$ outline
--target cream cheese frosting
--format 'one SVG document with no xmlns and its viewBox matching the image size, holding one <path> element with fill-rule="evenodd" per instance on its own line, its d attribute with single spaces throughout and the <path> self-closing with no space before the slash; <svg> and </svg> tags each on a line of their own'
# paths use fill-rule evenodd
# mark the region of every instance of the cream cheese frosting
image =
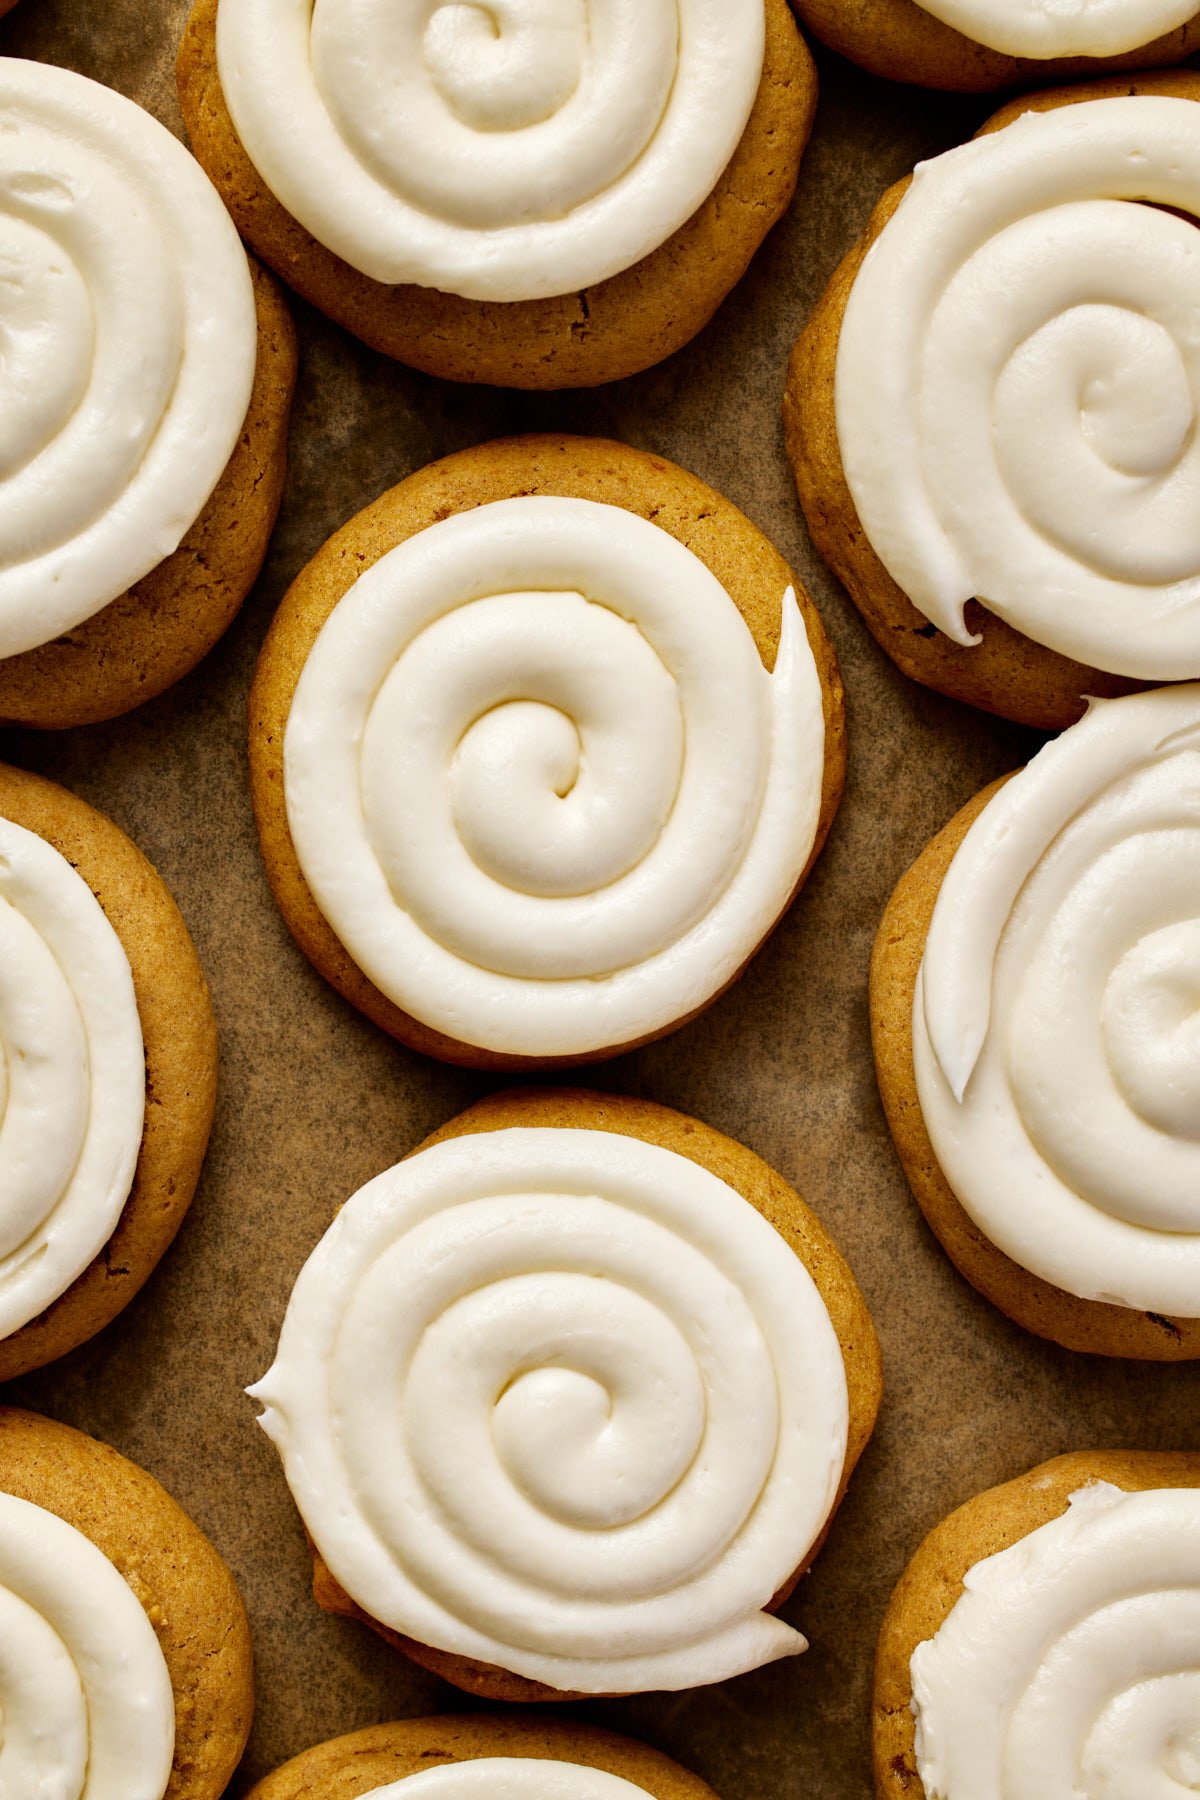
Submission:
<svg viewBox="0 0 1200 1800">
<path fill-rule="evenodd" d="M 806 1648 L 801 1634 L 764 1610 L 811 1550 L 834 1504 L 845 1458 L 849 1404 L 840 1344 L 809 1272 L 757 1210 L 708 1170 L 658 1146 L 609 1132 L 529 1127 L 454 1138 L 424 1150 L 369 1183 L 348 1202 L 301 1272 L 287 1310 L 275 1364 L 253 1392 L 308 1530 L 340 1585 L 378 1621 L 415 1640 L 569 1691 L 589 1694 L 686 1687 L 719 1680 Z"/>
<path fill-rule="evenodd" d="M 143 1132 L 145 1101 L 145 1067 L 142 1035 L 131 970 L 122 945 L 91 890 L 62 854 L 36 835 L 0 817 L 0 1336 L 7 1336 L 41 1312 L 81 1274 L 111 1236 L 130 1192 Z"/>
<path fill-rule="evenodd" d="M 1093 705 L 1085 718 L 1048 745 L 992 798 L 969 830 L 940 887 L 916 988 L 913 1016 L 914 1064 L 921 1109 L 938 1162 L 967 1214 L 1009 1258 L 1077 1297 L 1190 1318 L 1200 1315 L 1200 686 L 1189 683 Z"/>
<path fill-rule="evenodd" d="M 1005 54 L 1040 59 L 1083 56 L 1110 57 L 1137 49 L 1196 17 L 1196 0 L 917 0 L 922 9 L 977 42 Z"/>
<path fill-rule="evenodd" d="M 540 1056 L 585 1054 L 647 1037 L 699 1009 L 737 973 L 787 906 L 811 854 L 820 815 L 825 735 L 820 679 L 793 592 L 783 595 L 780 647 L 770 676 L 736 604 L 704 563 L 665 531 L 622 508 L 576 499 L 527 496 L 463 511 L 413 536 L 372 565 L 334 609 L 307 659 L 290 710 L 284 745 L 286 812 L 300 867 L 322 913 L 359 967 L 396 1005 L 450 1037 L 491 1051 Z"/>
<path fill-rule="evenodd" d="M 618 274 L 667 241 L 714 190 L 748 123 L 763 69 L 765 42 L 764 0 L 492 0 L 486 5 L 435 0 L 221 0 L 216 26 L 220 82 L 239 138 L 270 190 L 313 237 L 360 272 L 386 284 L 411 283 L 483 301 L 519 301 L 568 294 Z"/>
<path fill-rule="evenodd" d="M 147 1615 L 117 1569 L 88 1538 L 54 1514 L 17 1497 L 0 1493 L 0 1794 L 26 1800 L 163 1800 L 171 1776 L 175 1730 L 174 1698 L 165 1659 Z"/>
<path fill-rule="evenodd" d="M 1179 1800 L 1200 1790 L 1200 1493 L 1190 1487 L 1128 1493 L 1100 1481 L 1072 1494 L 1068 1511 L 967 1571 L 963 1593 L 934 1638 L 919 1645 L 911 1662 L 917 1763 L 927 1800 Z"/>
<path fill-rule="evenodd" d="M 248 263 L 224 206 L 198 164 L 165 128 L 130 100 L 72 71 L 4 56 L 0 61 L 0 583 L 0 656 L 11 656 L 49 642 L 97 613 L 175 551 L 207 502 L 235 446 L 249 406 L 258 343 Z"/>
<path fill-rule="evenodd" d="M 371 1791 L 363 1800 L 486 1800 L 639 1800 L 647 1791 L 622 1778 L 593 1767 L 540 1758 L 484 1758 L 436 1766 Z"/>
<path fill-rule="evenodd" d="M 840 336 L 836 373 L 836 424 L 847 481 L 867 538 L 889 573 L 925 617 L 958 644 L 975 644 L 962 610 L 972 596 L 1033 640 L 1096 668 L 1153 681 L 1200 675 L 1200 339 L 1194 319 L 1200 265 L 1200 105 L 1184 99 L 1142 95 L 1083 102 L 1023 117 L 918 167 L 910 189 L 868 253 L 854 282 Z"/>
</svg>

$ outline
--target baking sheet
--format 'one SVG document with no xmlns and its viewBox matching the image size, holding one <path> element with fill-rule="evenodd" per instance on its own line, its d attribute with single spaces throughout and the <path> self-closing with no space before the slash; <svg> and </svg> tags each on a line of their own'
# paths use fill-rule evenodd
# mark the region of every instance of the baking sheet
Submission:
<svg viewBox="0 0 1200 1800">
<path fill-rule="evenodd" d="M 828 847 L 799 902 L 737 987 L 704 1017 L 667 1040 L 597 1069 L 593 1085 L 673 1104 L 742 1139 L 795 1184 L 832 1231 L 866 1293 L 885 1347 L 887 1389 L 881 1421 L 826 1549 L 785 1610 L 813 1643 L 807 1655 L 713 1689 L 580 1707 L 578 1713 L 656 1744 L 705 1776 L 726 1800 L 868 1800 L 868 1694 L 875 1633 L 892 1584 L 927 1527 L 970 1494 L 1065 1449 L 1098 1445 L 1194 1449 L 1200 1369 L 1125 1365 L 1072 1356 L 1019 1331 L 958 1278 L 920 1221 L 891 1149 L 875 1090 L 867 1037 L 866 972 L 872 934 L 894 879 L 947 817 L 982 784 L 1026 758 L 1036 738 L 907 684 L 881 654 L 809 546 L 782 448 L 779 409 L 787 354 L 825 280 L 886 184 L 971 131 L 991 107 L 890 86 L 823 55 L 821 106 L 795 205 L 707 332 L 659 369 L 594 393 L 536 396 L 442 385 L 373 354 L 296 300 L 302 359 L 285 502 L 266 568 L 235 627 L 195 673 L 162 699 L 113 724 L 54 735 L 0 731 L 0 756 L 59 780 L 111 815 L 158 865 L 188 920 L 212 987 L 222 1040 L 222 1091 L 206 1173 L 182 1235 L 140 1298 L 100 1338 L 65 1360 L 2 1391 L 4 1399 L 36 1408 L 100 1436 L 155 1473 L 212 1537 L 231 1564 L 251 1612 L 258 1664 L 258 1721 L 232 1795 L 305 1745 L 371 1722 L 472 1704 L 389 1650 L 364 1628 L 320 1614 L 309 1597 L 309 1560 L 280 1469 L 241 1389 L 267 1368 L 292 1280 L 340 1201 L 495 1082 L 425 1061 L 387 1040 L 318 980 L 282 928 L 259 865 L 247 788 L 243 716 L 257 649 L 286 584 L 335 526 L 389 485 L 434 457 L 506 432 L 552 429 L 611 435 L 682 462 L 738 503 L 806 578 L 836 643 L 848 692 L 851 757 L 848 790 Z M 186 0 L 24 0 L 0 27 L 0 51 L 63 63 L 123 90 L 180 132 L 172 68 Z"/>
</svg>

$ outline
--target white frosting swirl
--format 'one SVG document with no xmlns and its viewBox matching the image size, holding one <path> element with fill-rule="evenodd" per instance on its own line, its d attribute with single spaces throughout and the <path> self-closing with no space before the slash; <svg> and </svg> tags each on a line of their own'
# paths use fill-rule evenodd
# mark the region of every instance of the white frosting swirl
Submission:
<svg viewBox="0 0 1200 1800">
<path fill-rule="evenodd" d="M 1197 0 L 917 0 L 923 10 L 981 44 L 1006 54 L 1039 59 L 1082 56 L 1109 57 L 1135 50 L 1192 20 L 1197 14 Z"/>
<path fill-rule="evenodd" d="M 621 1778 L 593 1767 L 540 1758 L 484 1758 L 436 1766 L 369 1792 L 363 1800 L 444 1800 L 639 1800 L 645 1800 L 646 1790 Z"/>
<path fill-rule="evenodd" d="M 918 1768 L 928 1800 L 1182 1800 L 1200 1790 L 1200 1494 L 1193 1487 L 1127 1493 L 1098 1482 L 1072 1495 L 1068 1511 L 967 1571 L 963 1593 L 934 1638 L 919 1645 L 911 1662 Z"/>
<path fill-rule="evenodd" d="M 1200 339 L 1195 326 L 1195 296 L 1200 280 L 1200 231 L 1164 207 L 1200 215 L 1200 105 L 1184 99 L 1140 95 L 1073 104 L 1019 120 L 918 167 L 911 188 L 868 254 L 853 285 L 837 352 L 836 421 L 846 475 L 865 534 L 885 567 L 926 618 L 959 644 L 973 644 L 962 609 L 973 596 L 1031 639 L 1100 669 L 1153 680 L 1200 675 Z"/>
<path fill-rule="evenodd" d="M 24 1800 L 162 1800 L 171 1776 L 175 1730 L 174 1698 L 165 1659 L 147 1615 L 117 1569 L 88 1538 L 54 1514 L 14 1496 L 0 1493 L 0 1794 Z"/>
<path fill-rule="evenodd" d="M 618 274 L 667 241 L 714 190 L 746 127 L 761 77 L 765 45 L 764 0 L 271 0 L 221 0 L 216 30 L 220 80 L 239 138 L 269 188 L 314 237 L 355 268 L 383 283 L 413 283 L 479 300 L 518 301 L 567 294 Z"/>
<path fill-rule="evenodd" d="M 131 971 L 122 945 L 91 890 L 62 855 L 38 836 L 0 817 L 0 1337 L 7 1336 L 41 1312 L 86 1268 L 112 1234 L 130 1191 L 144 1126 L 145 1072 L 142 1036 Z"/>
<path fill-rule="evenodd" d="M 1045 748 L 986 805 L 953 859 L 938 896 L 916 990 L 913 1019 L 914 1064 L 921 1107 L 938 1162 L 965 1210 L 1006 1255 L 1058 1287 L 1085 1298 L 1186 1317 L 1200 1316 L 1200 686 L 1191 683 L 1103 703 Z"/>
<path fill-rule="evenodd" d="M 738 972 L 788 904 L 812 850 L 820 812 L 824 755 L 821 685 L 794 595 L 784 595 L 777 667 L 768 677 L 748 627 L 724 588 L 697 557 L 666 532 L 621 508 L 574 499 L 529 496 L 464 511 L 415 535 L 377 561 L 337 605 L 307 658 L 284 737 L 287 816 L 300 865 L 321 911 L 360 968 L 394 1003 L 449 1036 L 492 1051 L 542 1056 L 590 1053 L 648 1036 L 699 1009 Z"/>
<path fill-rule="evenodd" d="M 0 571 L 0 656 L 10 656 L 50 641 L 103 609 L 175 550 L 206 504 L 235 446 L 248 408 L 256 358 L 256 314 L 246 258 L 223 204 L 197 163 L 166 129 L 133 102 L 67 69 L 5 57 L 0 60 Z"/>
<path fill-rule="evenodd" d="M 805 1267 L 749 1202 L 704 1168 L 665 1149 L 608 1132 L 539 1127 L 445 1140 L 376 1178 L 350 1200 L 302 1270 L 290 1301 L 274 1366 L 254 1392 L 308 1529 L 337 1580 L 372 1615 L 404 1636 L 582 1694 L 681 1687 L 722 1679 L 806 1647 L 798 1632 L 762 1610 L 805 1558 L 831 1511 L 845 1459 L 849 1404 L 840 1348 L 824 1304 Z"/>
</svg>

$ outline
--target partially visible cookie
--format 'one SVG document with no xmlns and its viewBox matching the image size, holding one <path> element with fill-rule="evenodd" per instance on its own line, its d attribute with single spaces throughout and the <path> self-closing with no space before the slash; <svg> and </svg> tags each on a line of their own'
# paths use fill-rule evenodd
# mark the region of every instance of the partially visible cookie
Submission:
<svg viewBox="0 0 1200 1800">
<path fill-rule="evenodd" d="M 1192 1495 L 1177 1536 L 1171 1492 L 1200 1489 L 1200 1454 L 1089 1449 L 1060 1456 L 969 1500 L 932 1530 L 910 1562 L 892 1597 L 878 1642 L 873 1703 L 874 1770 L 878 1800 L 935 1800 L 920 1771 L 938 1754 L 938 1800 L 960 1800 L 959 1784 L 942 1785 L 947 1765 L 961 1767 L 964 1749 L 976 1776 L 993 1768 L 994 1730 L 1007 1732 L 1009 1757 L 1035 1756 L 1041 1776 L 1052 1766 L 1070 1791 L 1100 1798 L 1121 1770 L 1129 1777 L 1123 1791 L 1142 1794 L 1172 1755 L 1171 1723 L 1186 1719 L 1176 1747 L 1183 1753 L 1196 1716 L 1186 1694 L 1195 1687 L 1196 1655 L 1172 1628 L 1179 1602 L 1195 1604 L 1194 1518 L 1200 1513 L 1200 1496 Z M 1000 1662 L 981 1697 L 975 1670 L 958 1645 L 939 1647 L 942 1661 L 950 1651 L 954 1689 L 970 1734 L 952 1747 L 946 1739 L 947 1703 L 921 1713 L 929 1741 L 921 1743 L 914 1714 L 914 1653 L 925 1655 L 961 1600 L 972 1570 L 971 1587 L 996 1600 L 995 1625 L 975 1635 L 979 1650 Z M 1026 1661 L 1014 1654 L 1012 1628 L 1028 1631 L 1038 1647 Z M 1072 1561 L 1097 1594 L 1066 1592 Z M 1096 1486 L 1156 1499 L 1123 1515 L 1119 1495 Z M 1181 1689 L 1179 1705 L 1171 1712 L 1171 1680 Z M 1075 1705 L 1067 1703 L 1060 1682 L 1066 1673 Z M 978 1565 L 1007 1553 L 1009 1558 L 981 1572 Z M 1034 1540 L 1031 1535 L 1053 1525 L 1055 1536 Z M 945 1688 L 945 1667 L 937 1671 L 937 1692 Z M 1125 1556 L 1132 1556 L 1132 1575 L 1123 1573 Z M 1036 1702 L 1040 1684 L 1049 1706 Z"/>
<path fill-rule="evenodd" d="M 216 1101 L 217 1035 L 207 988 L 184 922 L 156 871 L 117 826 L 73 795 L 41 777 L 0 765 L 0 823 L 4 852 L 0 875 L 0 922 L 9 956 L 0 1031 L 8 1077 L 0 1087 L 0 1111 L 9 1123 L 0 1197 L 0 1265 L 5 1271 L 3 1306 L 25 1320 L 0 1339 L 0 1380 L 12 1379 L 64 1354 L 97 1333 L 134 1297 L 164 1253 L 182 1222 L 199 1177 Z M 56 1266 L 81 1253 L 86 1266 L 55 1293 L 45 1287 L 49 1253 Z M 114 1220 L 108 1237 L 89 1254 L 97 1214 Z M 95 1172 L 72 1160 L 82 1146 L 95 1145 Z M 92 1059 L 91 1070 L 75 1081 L 76 1056 Z M 27 1260 L 28 1249 L 43 1241 L 53 1250 Z M 92 1099 L 103 1087 L 103 1104 L 93 1118 Z"/>
<path fill-rule="evenodd" d="M 373 275 L 349 263 L 298 222 L 250 160 L 234 128 L 217 66 L 217 0 L 196 0 L 178 56 L 180 102 L 195 153 L 212 178 L 249 245 L 303 296 L 376 349 L 441 378 L 532 389 L 598 385 L 647 368 L 686 344 L 711 318 L 791 199 L 817 101 L 815 68 L 783 0 L 765 0 L 766 38 L 756 98 L 751 77 L 748 122 L 709 191 L 701 187 L 691 216 L 644 254 L 637 246 L 635 214 L 674 176 L 641 158 L 633 202 L 621 202 L 625 177 L 594 176 L 600 195 L 578 173 L 592 158 L 615 154 L 612 124 L 592 89 L 552 91 L 559 58 L 575 53 L 560 42 L 527 66 L 513 61 L 504 95 L 522 92 L 520 69 L 534 90 L 528 104 L 539 109 L 540 161 L 509 170 L 508 133 L 497 116 L 475 139 L 483 109 L 503 104 L 485 60 L 476 71 L 467 44 L 459 74 L 469 98 L 450 96 L 455 143 L 443 152 L 436 53 L 406 45 L 404 73 L 422 92 L 412 117 L 424 120 L 424 140 L 405 149 L 395 172 L 368 156 L 363 166 L 405 185 L 426 183 L 412 228 L 446 208 L 464 232 L 484 222 L 490 196 L 527 222 L 544 203 L 554 226 L 569 230 L 573 207 L 591 200 L 610 209 L 611 224 L 577 228 L 576 241 L 588 255 L 612 233 L 632 246 L 632 265 L 598 280 L 570 271 L 535 298 L 518 297 L 511 284 L 529 276 L 541 253 L 536 246 L 520 251 L 504 297 L 464 298 L 472 281 L 493 268 L 503 233 L 490 233 L 487 252 L 466 250 L 459 272 L 419 285 L 394 273 Z M 693 120 L 678 144 L 677 176 L 691 182 L 723 141 L 726 113 L 739 107 L 752 32 L 757 0 L 738 0 L 728 19 L 718 22 L 721 72 L 698 113 L 688 99 L 689 82 L 679 83 L 676 113 Z M 608 99 L 653 94 L 677 50 L 646 23 L 613 49 L 638 71 L 608 84 Z M 318 149 L 319 173 L 327 174 L 352 152 L 323 111 L 303 126 L 297 95 L 293 150 L 305 132 Z M 563 146 L 553 114 L 568 91 L 582 130 Z M 286 61 L 243 53 L 237 58 L 246 76 L 277 78 Z M 273 178 L 282 191 L 294 179 L 285 158 Z M 264 104 L 268 118 L 286 122 L 289 107 Z M 390 209 L 382 187 L 371 213 L 385 219 Z M 349 208 L 333 205 L 329 224 L 335 230 Z M 355 144 L 351 176 L 365 181 Z M 355 106 L 367 114 L 370 97 L 359 91 Z"/>
<path fill-rule="evenodd" d="M 657 1750 L 593 1727 L 547 1719 L 532 1722 L 511 1716 L 420 1718 L 373 1726 L 308 1749 L 257 1783 L 246 1800 L 361 1800 L 431 1769 L 496 1758 L 546 1760 L 602 1771 L 659 1800 L 712 1800 L 712 1789 Z M 593 1796 L 589 1787 L 581 1800 L 636 1800 L 634 1793 Z M 399 1788 L 394 1800 L 401 1800 L 410 1790 Z M 519 1772 L 508 1767 L 504 1772 L 511 1779 Z M 413 1788 L 413 1800 L 423 1790 Z"/>
<path fill-rule="evenodd" d="M 323 1607 L 361 1619 L 422 1665 L 480 1698 L 520 1702 L 700 1685 L 802 1650 L 805 1640 L 772 1615 L 816 1555 L 874 1423 L 882 1388 L 878 1345 L 864 1301 L 837 1249 L 797 1194 L 749 1150 L 695 1120 L 645 1101 L 549 1090 L 496 1095 L 472 1108 L 349 1201 L 297 1280 L 273 1369 L 253 1390 L 314 1544 L 315 1596 Z M 393 1397 L 382 1433 L 376 1375 Z"/>
<path fill-rule="evenodd" d="M 217 1551 L 188 1516 L 151 1476 L 104 1444 L 52 1420 L 13 1408 L 0 1408 L 0 1585 L 42 1616 L 13 1616 L 20 1637 L 5 1643 L 5 1754 L 16 1759 L 15 1779 L 31 1732 L 42 1756 L 56 1757 L 81 1780 L 107 1774 L 110 1792 L 150 1793 L 161 1760 L 164 1800 L 218 1800 L 242 1755 L 253 1711 L 253 1667 L 248 1621 L 233 1579 Z M 89 1546 L 95 1546 L 123 1579 L 142 1611 L 131 1619 L 124 1594 L 90 1587 Z M 104 1705 L 91 1704 L 81 1718 L 60 1659 L 74 1654 L 90 1701 L 102 1689 Z M 83 1546 L 55 1528 L 59 1520 L 88 1542 Z M 9 1499 L 55 1516 L 47 1524 Z"/>
</svg>

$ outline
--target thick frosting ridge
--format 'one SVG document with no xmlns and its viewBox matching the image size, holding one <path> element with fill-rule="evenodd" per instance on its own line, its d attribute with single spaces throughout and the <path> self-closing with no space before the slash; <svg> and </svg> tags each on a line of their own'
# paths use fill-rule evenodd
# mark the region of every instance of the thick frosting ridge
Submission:
<svg viewBox="0 0 1200 1800">
<path fill-rule="evenodd" d="M 0 1493 L 0 1794 L 51 1800 L 163 1800 L 171 1776 L 175 1730 L 174 1698 L 165 1659 L 147 1615 L 117 1569 L 88 1538 L 54 1514 L 14 1496 Z"/>
<path fill-rule="evenodd" d="M 938 1162 L 963 1207 L 993 1242 L 1025 1268 L 1079 1297 L 1185 1317 L 1200 1311 L 1200 683 L 1190 683 L 1093 705 L 1086 717 L 1046 747 L 992 798 L 964 838 L 939 892 L 916 989 L 913 1018 L 914 1064 L 922 1112 Z"/>
<path fill-rule="evenodd" d="M 454 1138 L 422 1151 L 371 1182 L 348 1202 L 301 1272 L 288 1307 L 275 1364 L 254 1392 L 307 1528 L 337 1580 L 375 1618 L 408 1637 L 571 1692 L 606 1693 L 706 1684 L 805 1649 L 803 1637 L 763 1609 L 805 1559 L 833 1507 L 846 1454 L 849 1404 L 840 1347 L 821 1296 L 803 1264 L 749 1202 L 704 1168 L 658 1146 L 609 1132 L 531 1127 Z"/>
<path fill-rule="evenodd" d="M 964 1592 L 935 1636 L 918 1646 L 911 1661 L 918 1769 L 929 1800 L 1183 1800 L 1200 1789 L 1200 1493 L 1192 1487 L 1128 1493 L 1100 1481 L 1073 1494 L 1067 1511 L 967 1572 Z"/>
<path fill-rule="evenodd" d="M 917 0 L 923 10 L 985 46 L 1010 55 L 1042 59 L 1079 56 L 1106 57 L 1137 49 L 1196 17 L 1196 0 Z"/>
<path fill-rule="evenodd" d="M 918 167 L 911 188 L 866 257 L 850 295 L 838 348 L 835 411 L 845 474 L 865 533 L 884 566 L 921 612 L 958 644 L 978 642 L 965 627 L 964 606 L 973 596 L 1033 640 L 1094 667 L 1154 681 L 1200 675 L 1200 339 L 1195 326 L 1195 294 L 1200 278 L 1200 231 L 1165 208 L 1200 215 L 1200 105 L 1180 98 L 1128 95 L 1035 112 Z"/>
<path fill-rule="evenodd" d="M 528 496 L 453 515 L 393 548 L 357 581 L 328 618 L 302 671 L 285 732 L 285 788 L 289 826 L 303 873 L 322 913 L 361 969 L 395 1004 L 450 1037 L 493 1051 L 546 1057 L 587 1053 L 643 1038 L 696 1011 L 735 976 L 788 904 L 812 851 L 820 814 L 825 738 L 820 680 L 793 592 L 784 595 L 777 665 L 768 676 L 745 620 L 708 567 L 667 532 L 622 508 L 573 499 Z"/>
<path fill-rule="evenodd" d="M 71 71 L 7 57 L 0 59 L 0 472 L 0 656 L 14 655 L 52 640 L 97 613 L 175 551 L 207 502 L 234 448 L 249 405 L 258 336 L 248 266 L 231 220 L 200 166 L 163 126 L 131 101 Z"/>
<path fill-rule="evenodd" d="M 8 1335 L 40 1313 L 82 1273 L 112 1234 L 132 1185 L 144 1125 L 145 1073 L 142 1036 L 131 971 L 122 945 L 91 890 L 62 855 L 38 836 L 0 817 L 0 1337 Z"/>
<path fill-rule="evenodd" d="M 363 1800 L 434 1800 L 635 1800 L 647 1791 L 622 1778 L 590 1766 L 537 1758 L 486 1758 L 440 1765 L 371 1791 Z"/>
<path fill-rule="evenodd" d="M 519 301 L 572 293 L 619 273 L 667 241 L 711 194 L 743 134 L 757 93 L 765 51 L 764 0 L 492 0 L 486 5 L 447 0 L 221 0 L 216 31 L 220 80 L 239 137 L 270 190 L 317 240 L 364 274 L 387 284 L 412 283 L 480 300 Z"/>
</svg>

